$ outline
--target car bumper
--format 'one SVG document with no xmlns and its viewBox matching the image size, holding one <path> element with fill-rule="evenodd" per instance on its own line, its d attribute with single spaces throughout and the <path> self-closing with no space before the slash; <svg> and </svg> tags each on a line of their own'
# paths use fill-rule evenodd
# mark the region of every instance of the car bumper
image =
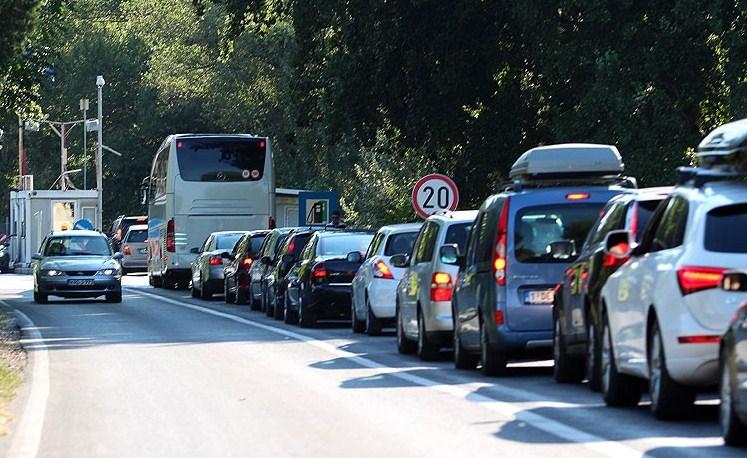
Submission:
<svg viewBox="0 0 747 458">
<path fill-rule="evenodd" d="M 148 262 L 146 257 L 140 257 L 124 256 L 120 262 L 121 266 L 126 269 L 144 269 L 148 267 Z"/>
<path fill-rule="evenodd" d="M 432 301 L 426 304 L 421 304 L 422 312 L 425 319 L 425 327 L 428 332 L 453 332 L 453 325 L 452 306 L 451 301 Z"/>
<path fill-rule="evenodd" d="M 394 319 L 396 311 L 395 305 L 396 301 L 397 281 L 386 279 L 374 279 L 369 287 L 368 294 L 369 304 L 375 316 L 380 319 Z"/>
<path fill-rule="evenodd" d="M 46 278 L 37 280 L 37 285 L 36 289 L 38 293 L 43 294 L 69 298 L 97 297 L 102 295 L 121 292 L 121 280 L 114 277 L 102 277 L 101 278 L 81 277 L 72 278 L 68 277 L 57 279 Z M 69 285 L 68 280 L 93 280 L 93 285 Z"/>
<path fill-rule="evenodd" d="M 351 285 L 318 285 L 311 288 L 311 302 L 308 308 L 315 313 L 319 319 L 351 319 Z"/>
<path fill-rule="evenodd" d="M 550 351 L 552 347 L 553 331 L 513 331 L 504 325 L 489 328 L 488 336 L 491 347 L 504 351 L 515 352 L 519 352 L 540 351 L 538 352 Z"/>
<path fill-rule="evenodd" d="M 681 344 L 677 342 L 671 342 L 667 346 L 665 341 L 666 361 L 667 371 L 674 380 L 685 385 L 696 387 L 712 387 L 717 385 L 719 380 L 719 362 L 718 358 L 719 344 L 715 343 L 701 344 Z"/>
</svg>

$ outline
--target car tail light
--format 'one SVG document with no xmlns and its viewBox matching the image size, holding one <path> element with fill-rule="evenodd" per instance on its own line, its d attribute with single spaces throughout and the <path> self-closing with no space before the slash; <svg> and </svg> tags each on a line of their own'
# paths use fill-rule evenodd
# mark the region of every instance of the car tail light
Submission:
<svg viewBox="0 0 747 458">
<path fill-rule="evenodd" d="M 382 260 L 378 260 L 374 265 L 374 271 L 373 273 L 374 277 L 384 279 L 394 279 L 392 272 L 388 265 Z"/>
<path fill-rule="evenodd" d="M 276 228 L 276 224 L 275 220 L 271 215 L 268 219 L 268 228 L 270 229 L 274 229 Z"/>
<path fill-rule="evenodd" d="M 723 276 L 727 269 L 708 267 L 700 267 L 686 266 L 681 268 L 677 272 L 678 280 L 681 291 L 683 295 L 689 294 L 704 290 L 716 288 L 720 286 Z"/>
<path fill-rule="evenodd" d="M 720 335 L 696 335 L 694 336 L 679 336 L 677 341 L 681 344 L 697 344 L 720 343 Z"/>
<path fill-rule="evenodd" d="M 326 265 L 321 261 L 313 266 L 311 270 L 311 275 L 314 282 L 320 283 L 325 282 L 328 276 L 328 273 L 326 269 Z"/>
<path fill-rule="evenodd" d="M 288 247 L 287 254 L 293 254 L 295 247 L 295 239 L 292 239 L 289 244 Z"/>
<path fill-rule="evenodd" d="M 167 225 L 166 242 L 166 252 L 175 252 L 175 222 L 173 218 L 168 221 Z"/>
<path fill-rule="evenodd" d="M 218 266 L 223 264 L 223 260 L 221 256 L 213 255 L 209 257 L 209 265 L 212 266 Z"/>
<path fill-rule="evenodd" d="M 492 265 L 492 269 L 495 280 L 500 286 L 506 286 L 507 254 L 507 235 L 509 204 L 509 198 L 506 198 L 500 215 L 497 233 L 496 236 L 495 248 Z"/>
<path fill-rule="evenodd" d="M 123 249 L 124 256 L 125 255 L 132 255 L 130 247 L 127 245 L 125 245 Z"/>
<path fill-rule="evenodd" d="M 452 297 L 452 293 L 453 289 L 451 280 L 451 276 L 449 273 L 437 272 L 432 275 L 431 294 L 431 300 L 439 302 L 442 301 L 450 301 Z"/>
<path fill-rule="evenodd" d="M 503 311 L 499 310 L 494 311 L 495 324 L 499 326 L 505 324 L 505 317 Z"/>
<path fill-rule="evenodd" d="M 254 262 L 252 258 L 247 257 L 242 260 L 240 264 L 240 268 L 243 269 L 247 270 L 252 266 L 253 262 Z"/>
</svg>

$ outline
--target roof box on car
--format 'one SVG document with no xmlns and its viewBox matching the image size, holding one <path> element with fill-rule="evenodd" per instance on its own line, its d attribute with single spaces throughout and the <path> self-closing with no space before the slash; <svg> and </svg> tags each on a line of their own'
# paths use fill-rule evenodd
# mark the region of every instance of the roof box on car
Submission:
<svg viewBox="0 0 747 458">
<path fill-rule="evenodd" d="M 747 119 L 743 119 L 720 126 L 707 135 L 698 146 L 696 155 L 699 167 L 710 169 L 718 169 L 740 173 L 747 173 Z"/>
<path fill-rule="evenodd" d="M 519 157 L 513 165 L 509 173 L 510 180 L 526 182 L 549 181 L 579 181 L 605 179 L 619 179 L 624 169 L 622 159 L 616 147 L 609 145 L 576 143 L 578 144 L 561 144 L 538 147 L 528 150 Z"/>
</svg>

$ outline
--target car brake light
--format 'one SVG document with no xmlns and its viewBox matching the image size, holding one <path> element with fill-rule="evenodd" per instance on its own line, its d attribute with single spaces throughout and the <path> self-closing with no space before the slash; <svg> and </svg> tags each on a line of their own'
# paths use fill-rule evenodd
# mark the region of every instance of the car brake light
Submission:
<svg viewBox="0 0 747 458">
<path fill-rule="evenodd" d="M 449 273 L 437 272 L 432 275 L 431 294 L 431 300 L 439 302 L 444 301 L 451 301 L 453 288 L 452 287 L 451 276 Z"/>
<path fill-rule="evenodd" d="M 292 254 L 294 252 L 295 246 L 295 239 L 292 239 L 289 244 L 287 252 L 288 254 Z"/>
<path fill-rule="evenodd" d="M 127 245 L 125 245 L 123 249 L 124 256 L 125 255 L 131 255 L 131 250 L 129 246 Z"/>
<path fill-rule="evenodd" d="M 253 259 L 247 257 L 242 260 L 241 265 L 242 268 L 247 269 L 251 267 L 253 263 Z"/>
<path fill-rule="evenodd" d="M 493 274 L 496 282 L 501 286 L 506 286 L 507 252 L 507 233 L 509 206 L 509 198 L 506 198 L 500 215 L 497 233 L 496 236 L 495 248 L 492 266 Z"/>
<path fill-rule="evenodd" d="M 175 222 L 173 218 L 168 221 L 167 225 L 166 242 L 166 252 L 175 252 Z"/>
<path fill-rule="evenodd" d="M 259 147 L 261 148 L 265 148 L 266 144 L 264 140 L 260 140 L 258 143 Z"/>
<path fill-rule="evenodd" d="M 311 275 L 314 280 L 318 282 L 322 282 L 326 280 L 328 273 L 326 269 L 326 265 L 322 262 L 319 262 L 312 267 L 311 271 Z"/>
<path fill-rule="evenodd" d="M 495 324 L 499 326 L 504 324 L 505 322 L 505 317 L 503 311 L 499 310 L 494 311 Z"/>
<path fill-rule="evenodd" d="M 388 265 L 382 260 L 378 260 L 374 265 L 374 271 L 373 273 L 374 277 L 384 279 L 394 279 L 392 272 Z"/>
<path fill-rule="evenodd" d="M 716 335 L 697 335 L 695 336 L 679 336 L 677 341 L 681 344 L 696 344 L 719 343 L 720 341 L 720 336 Z"/>
<path fill-rule="evenodd" d="M 223 260 L 221 256 L 214 255 L 209 257 L 209 265 L 214 266 L 222 265 L 223 264 Z"/>
<path fill-rule="evenodd" d="M 589 199 L 590 195 L 591 194 L 585 193 L 571 193 L 566 195 L 566 199 L 569 200 L 585 200 Z"/>
<path fill-rule="evenodd" d="M 727 269 L 708 267 L 700 267 L 686 266 L 681 268 L 677 272 L 678 280 L 681 291 L 683 295 L 689 294 L 704 290 L 716 288 L 720 286 L 723 276 Z"/>
<path fill-rule="evenodd" d="M 276 223 L 273 217 L 271 215 L 268 220 L 268 228 L 271 229 L 275 229 L 276 227 Z"/>
</svg>

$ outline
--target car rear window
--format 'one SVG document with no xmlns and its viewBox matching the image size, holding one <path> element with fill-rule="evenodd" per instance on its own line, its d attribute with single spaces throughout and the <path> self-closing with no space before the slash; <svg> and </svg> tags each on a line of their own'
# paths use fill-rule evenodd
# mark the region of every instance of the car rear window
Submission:
<svg viewBox="0 0 747 458">
<path fill-rule="evenodd" d="M 338 236 L 324 237 L 320 238 L 320 252 L 321 256 L 340 255 L 344 256 L 351 252 L 356 251 L 364 254 L 373 237 L 373 234 L 347 234 Z"/>
<path fill-rule="evenodd" d="M 515 256 L 518 261 L 526 263 L 567 263 L 574 260 L 575 256 L 558 259 L 554 258 L 549 251 L 549 246 L 552 242 L 565 241 L 575 241 L 577 253 L 581 248 L 583 242 L 599 214 L 600 210 L 604 204 L 568 204 L 528 207 L 520 210 L 517 214 L 515 224 Z"/>
<path fill-rule="evenodd" d="M 298 257 L 310 239 L 311 239 L 312 233 L 305 233 L 294 236 L 292 250 L 291 251 L 289 246 L 289 253 L 287 254 L 292 254 L 293 256 Z"/>
<path fill-rule="evenodd" d="M 470 229 L 473 223 L 469 222 L 470 223 L 462 223 L 450 225 L 447 230 L 445 237 L 444 244 L 455 244 L 460 248 L 460 252 L 464 252 L 466 244 Z"/>
<path fill-rule="evenodd" d="M 730 253 L 747 253 L 747 232 L 739 228 L 744 228 L 747 223 L 747 204 L 739 204 L 719 207 L 708 212 L 706 217 L 705 238 L 705 249 L 708 251 Z"/>
<path fill-rule="evenodd" d="M 265 238 L 265 235 L 256 235 L 251 237 L 249 251 L 252 253 L 259 253 L 260 249 Z"/>
<path fill-rule="evenodd" d="M 216 239 L 216 250 L 233 250 L 236 244 L 243 234 L 239 233 L 234 234 L 219 235 Z"/>
<path fill-rule="evenodd" d="M 133 243 L 142 243 L 146 241 L 147 237 L 147 230 L 136 230 L 132 231 L 129 231 L 129 235 L 127 239 L 128 242 Z"/>
<path fill-rule="evenodd" d="M 177 160 L 181 178 L 187 181 L 215 182 L 248 181 L 256 181 L 262 179 L 264 171 L 266 143 L 264 139 L 216 137 L 218 138 L 189 138 L 177 140 Z"/>
<path fill-rule="evenodd" d="M 386 256 L 392 256 L 398 254 L 405 254 L 409 255 L 412 251 L 413 246 L 417 237 L 418 233 L 416 230 L 415 232 L 399 233 L 393 234 L 389 236 L 385 247 L 384 254 Z"/>
</svg>

